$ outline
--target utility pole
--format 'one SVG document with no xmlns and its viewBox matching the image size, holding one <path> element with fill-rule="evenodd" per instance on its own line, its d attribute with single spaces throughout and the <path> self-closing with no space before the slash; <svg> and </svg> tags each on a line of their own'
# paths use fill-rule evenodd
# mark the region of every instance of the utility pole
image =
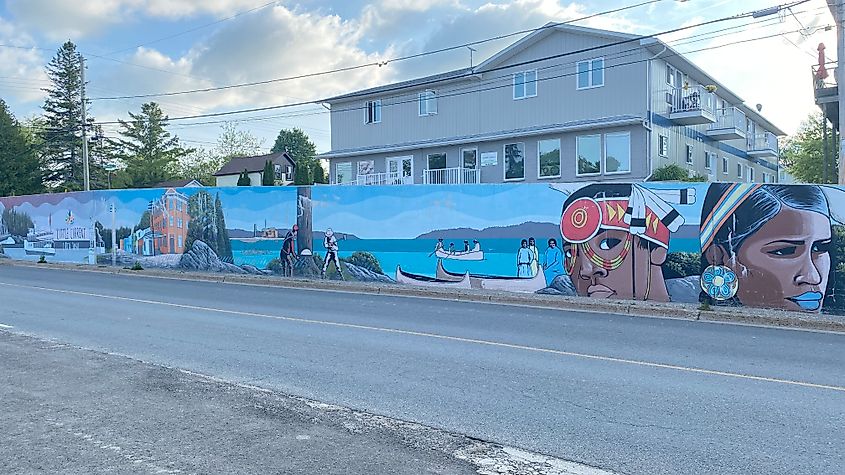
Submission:
<svg viewBox="0 0 845 475">
<path fill-rule="evenodd" d="M 81 87 L 81 117 L 82 139 L 82 147 L 84 174 L 84 191 L 90 191 L 90 175 L 88 149 L 86 130 L 87 125 L 86 112 L 85 85 L 85 67 L 84 58 L 81 53 L 79 56 Z"/>
<path fill-rule="evenodd" d="M 836 23 L 837 41 L 837 64 L 834 75 L 836 81 L 838 92 L 838 111 L 839 129 L 841 133 L 841 129 L 842 121 L 845 120 L 845 86 L 845 53 L 845 3 L 841 0 L 827 0 L 828 6 L 833 16 Z M 840 132 L 835 155 L 839 157 L 838 164 L 838 184 L 845 184 L 845 141 L 843 141 L 843 136 Z"/>
</svg>

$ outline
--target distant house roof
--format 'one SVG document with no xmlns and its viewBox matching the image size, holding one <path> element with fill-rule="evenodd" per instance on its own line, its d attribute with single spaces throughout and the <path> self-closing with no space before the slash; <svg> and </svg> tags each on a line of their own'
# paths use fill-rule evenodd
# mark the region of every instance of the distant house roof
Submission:
<svg viewBox="0 0 845 475">
<path fill-rule="evenodd" d="M 263 155 L 246 157 L 237 157 L 230 160 L 217 171 L 213 176 L 239 175 L 245 170 L 250 173 L 263 171 L 266 163 L 269 159 L 273 164 L 295 166 L 295 160 L 286 152 L 281 152 Z"/>
<path fill-rule="evenodd" d="M 156 188 L 173 188 L 196 187 L 204 187 L 201 183 L 196 180 L 192 179 L 182 179 L 180 180 L 172 180 L 159 183 L 153 186 Z"/>
</svg>

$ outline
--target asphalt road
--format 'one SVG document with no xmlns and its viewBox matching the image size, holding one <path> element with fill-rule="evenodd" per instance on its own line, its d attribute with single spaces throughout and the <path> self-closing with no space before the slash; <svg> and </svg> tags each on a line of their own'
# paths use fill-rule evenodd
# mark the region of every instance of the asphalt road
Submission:
<svg viewBox="0 0 845 475">
<path fill-rule="evenodd" d="M 767 473 L 814 474 L 841 473 L 845 458 L 845 335 L 736 325 L 573 312 L 415 298 L 287 289 L 4 266 L 0 266 L 0 323 L 21 332 L 145 360 L 432 426 L 624 473 L 658 474 Z"/>
</svg>

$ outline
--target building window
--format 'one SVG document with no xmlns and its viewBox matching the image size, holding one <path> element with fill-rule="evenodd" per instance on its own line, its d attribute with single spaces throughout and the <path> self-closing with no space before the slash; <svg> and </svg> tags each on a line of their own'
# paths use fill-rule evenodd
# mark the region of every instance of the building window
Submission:
<svg viewBox="0 0 845 475">
<path fill-rule="evenodd" d="M 285 180 L 288 181 L 293 181 L 293 166 L 289 165 L 288 164 L 285 168 Z"/>
<path fill-rule="evenodd" d="M 443 153 L 438 153 L 428 154 L 427 158 L 428 170 L 445 169 L 447 164 L 447 155 L 444 151 Z"/>
<path fill-rule="evenodd" d="M 576 173 L 578 176 L 587 175 L 596 175 L 600 173 L 601 159 L 601 135 L 589 135 L 585 136 L 580 136 L 576 137 L 576 146 L 577 166 Z"/>
<path fill-rule="evenodd" d="M 504 180 L 520 180 L 525 178 L 524 157 L 524 143 L 513 143 L 504 145 Z"/>
<path fill-rule="evenodd" d="M 742 178 L 742 164 L 737 163 L 737 176 L 738 178 Z"/>
<path fill-rule="evenodd" d="M 352 173 L 353 171 L 351 162 L 341 162 L 336 164 L 335 171 L 335 183 L 338 184 L 350 183 L 353 181 L 353 177 Z"/>
<path fill-rule="evenodd" d="M 667 135 L 659 135 L 658 148 L 658 155 L 662 157 L 668 157 L 669 153 L 669 139 Z"/>
<path fill-rule="evenodd" d="M 357 162 L 357 175 L 360 176 L 366 175 L 370 175 L 375 173 L 374 160 L 362 160 Z"/>
<path fill-rule="evenodd" d="M 712 153 L 707 151 L 705 151 L 705 161 L 704 165 L 705 169 L 710 170 L 712 169 Z"/>
<path fill-rule="evenodd" d="M 421 116 L 437 114 L 437 103 L 436 92 L 433 90 L 427 90 L 424 92 L 419 93 L 419 115 Z"/>
<path fill-rule="evenodd" d="M 754 168 L 749 166 L 750 167 L 747 167 L 748 174 L 747 175 L 747 180 L 749 183 L 753 183 L 755 181 L 755 177 Z"/>
<path fill-rule="evenodd" d="M 176 204 L 177 211 L 182 211 L 182 201 L 177 199 Z"/>
<path fill-rule="evenodd" d="M 465 169 L 478 169 L 478 153 L 477 149 L 473 148 L 473 149 L 461 149 L 462 163 L 462 167 Z"/>
<path fill-rule="evenodd" d="M 605 135 L 605 173 L 609 174 L 630 172 L 631 168 L 631 161 L 630 132 L 612 133 Z"/>
<path fill-rule="evenodd" d="M 723 174 L 728 174 L 729 172 L 728 167 L 729 169 L 729 165 L 728 158 L 726 157 L 722 157 L 722 168 Z"/>
<path fill-rule="evenodd" d="M 561 167 L 560 150 L 561 146 L 560 139 L 551 139 L 547 140 L 542 140 L 538 141 L 538 178 L 555 178 L 561 176 Z"/>
<path fill-rule="evenodd" d="M 381 123 L 381 100 L 380 100 L 367 101 L 366 106 L 366 123 Z"/>
<path fill-rule="evenodd" d="M 595 58 L 590 60 L 580 61 L 577 64 L 577 89 L 581 89 L 597 87 L 604 85 L 604 58 Z"/>
<path fill-rule="evenodd" d="M 183 237 L 182 235 L 178 235 L 177 237 L 178 247 L 179 248 L 181 249 L 183 246 Z"/>
<path fill-rule="evenodd" d="M 175 217 L 171 216 L 169 218 L 169 225 L 170 227 L 174 226 L 174 218 Z"/>
<path fill-rule="evenodd" d="M 278 164 L 274 164 L 274 180 L 282 180 L 283 176 L 283 171 L 282 166 Z"/>
<path fill-rule="evenodd" d="M 692 145 L 686 145 L 686 163 L 691 166 L 694 162 L 693 155 L 693 150 L 694 150 Z"/>
<path fill-rule="evenodd" d="M 518 72 L 513 75 L 513 99 L 519 99 L 537 96 L 537 70 L 529 70 L 531 71 Z"/>
<path fill-rule="evenodd" d="M 182 218 L 178 218 L 177 221 L 177 228 L 183 228 L 183 222 Z"/>
</svg>

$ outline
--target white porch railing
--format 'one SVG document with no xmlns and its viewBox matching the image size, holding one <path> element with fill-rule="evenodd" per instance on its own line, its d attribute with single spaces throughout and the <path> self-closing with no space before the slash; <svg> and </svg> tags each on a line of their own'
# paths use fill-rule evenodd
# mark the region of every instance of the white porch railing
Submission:
<svg viewBox="0 0 845 475">
<path fill-rule="evenodd" d="M 444 168 L 442 169 L 427 169 L 423 170 L 423 184 L 476 184 L 481 182 L 480 170 L 476 169 L 462 168 Z"/>
<path fill-rule="evenodd" d="M 392 173 L 375 173 L 364 175 L 358 175 L 354 184 L 361 185 L 395 185 L 402 184 L 402 178 L 400 174 L 396 172 Z"/>
<path fill-rule="evenodd" d="M 728 107 L 726 108 L 720 108 L 716 110 L 716 122 L 709 126 L 709 130 L 731 129 L 731 128 L 744 131 L 746 126 L 746 117 L 744 112 L 736 107 Z"/>
<path fill-rule="evenodd" d="M 705 111 L 715 115 L 715 101 L 714 94 L 708 91 L 705 87 L 699 85 L 695 86 L 689 86 L 686 88 L 680 87 L 670 91 L 672 99 L 672 113 L 688 112 Z"/>
<path fill-rule="evenodd" d="M 749 152 L 764 152 L 769 151 L 778 154 L 779 150 L 777 137 L 771 132 L 757 133 L 753 138 L 753 140 L 749 140 Z"/>
</svg>

